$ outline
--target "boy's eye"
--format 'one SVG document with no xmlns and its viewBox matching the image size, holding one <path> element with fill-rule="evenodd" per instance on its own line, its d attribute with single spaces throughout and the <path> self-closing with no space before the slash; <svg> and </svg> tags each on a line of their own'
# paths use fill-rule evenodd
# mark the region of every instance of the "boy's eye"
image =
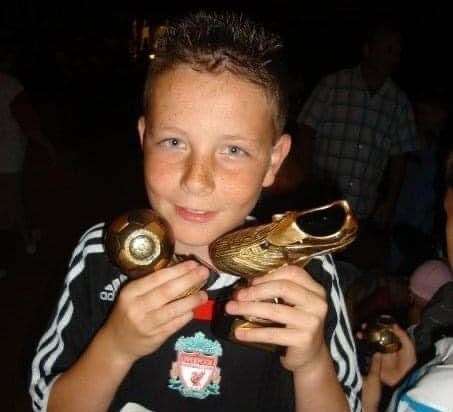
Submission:
<svg viewBox="0 0 453 412">
<path fill-rule="evenodd" d="M 231 146 L 227 146 L 222 152 L 224 154 L 226 154 L 230 156 L 247 156 L 248 154 L 245 150 L 237 146 L 233 146 L 235 145 Z"/>
<path fill-rule="evenodd" d="M 184 148 L 184 142 L 177 138 L 168 138 L 163 140 L 159 143 L 159 144 L 169 148 Z"/>
</svg>

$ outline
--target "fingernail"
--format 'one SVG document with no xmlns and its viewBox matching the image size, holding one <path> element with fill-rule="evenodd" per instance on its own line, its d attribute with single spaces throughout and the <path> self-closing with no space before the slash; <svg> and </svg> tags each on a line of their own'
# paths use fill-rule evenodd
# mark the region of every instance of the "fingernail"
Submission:
<svg viewBox="0 0 453 412">
<path fill-rule="evenodd" d="M 235 333 L 235 337 L 238 339 L 244 338 L 245 334 L 245 331 L 244 330 L 240 328 L 236 328 L 235 332 L 233 333 Z"/>
<path fill-rule="evenodd" d="M 233 301 L 229 301 L 226 305 L 225 308 L 226 312 L 232 314 L 234 314 L 237 309 L 238 305 Z"/>
</svg>

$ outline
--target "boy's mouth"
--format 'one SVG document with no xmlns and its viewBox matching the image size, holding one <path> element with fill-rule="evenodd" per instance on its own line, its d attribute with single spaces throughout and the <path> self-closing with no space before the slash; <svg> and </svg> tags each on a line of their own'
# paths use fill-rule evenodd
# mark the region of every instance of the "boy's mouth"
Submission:
<svg viewBox="0 0 453 412">
<path fill-rule="evenodd" d="M 178 206 L 175 206 L 175 209 L 178 216 L 187 221 L 199 223 L 206 223 L 213 219 L 217 212 L 209 211 L 204 211 L 196 209 L 191 209 Z"/>
</svg>

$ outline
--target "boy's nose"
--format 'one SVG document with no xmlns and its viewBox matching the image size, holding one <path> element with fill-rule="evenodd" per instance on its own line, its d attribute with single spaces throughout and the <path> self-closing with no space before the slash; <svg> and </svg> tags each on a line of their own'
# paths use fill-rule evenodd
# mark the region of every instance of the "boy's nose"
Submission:
<svg viewBox="0 0 453 412">
<path fill-rule="evenodd" d="M 182 185 L 185 190 L 191 194 L 204 195 L 211 193 L 214 190 L 215 184 L 213 175 L 214 167 L 210 158 L 191 156 L 187 161 L 182 181 Z"/>
</svg>

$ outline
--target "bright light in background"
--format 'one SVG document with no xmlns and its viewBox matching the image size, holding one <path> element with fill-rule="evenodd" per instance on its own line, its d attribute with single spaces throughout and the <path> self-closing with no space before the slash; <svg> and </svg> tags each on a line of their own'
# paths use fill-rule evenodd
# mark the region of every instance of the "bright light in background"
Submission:
<svg viewBox="0 0 453 412">
<path fill-rule="evenodd" d="M 156 59 L 154 58 L 156 57 L 155 54 L 150 54 L 149 57 L 150 60 Z"/>
</svg>

